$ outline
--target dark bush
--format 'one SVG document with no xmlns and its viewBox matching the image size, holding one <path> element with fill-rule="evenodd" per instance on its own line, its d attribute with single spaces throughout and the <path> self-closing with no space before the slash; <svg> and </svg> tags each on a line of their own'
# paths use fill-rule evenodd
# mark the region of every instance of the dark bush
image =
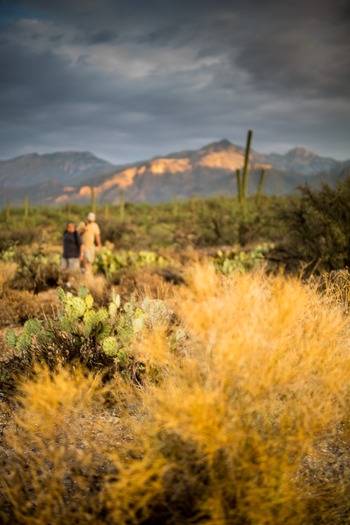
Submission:
<svg viewBox="0 0 350 525">
<path fill-rule="evenodd" d="M 334 189 L 324 184 L 320 190 L 313 190 L 307 185 L 300 188 L 301 196 L 299 200 L 291 200 L 287 206 L 280 210 L 278 219 L 287 230 L 287 236 L 278 245 L 272 257 L 284 262 L 289 270 L 304 269 L 304 275 L 309 275 L 314 272 L 338 270 L 350 266 L 350 178 L 339 182 Z"/>
</svg>

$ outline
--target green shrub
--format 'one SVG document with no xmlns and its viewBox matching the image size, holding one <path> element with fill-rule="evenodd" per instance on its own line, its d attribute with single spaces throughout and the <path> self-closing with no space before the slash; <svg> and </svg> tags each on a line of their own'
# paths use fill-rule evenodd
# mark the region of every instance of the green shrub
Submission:
<svg viewBox="0 0 350 525">
<path fill-rule="evenodd" d="M 295 270 L 302 267 L 305 275 L 315 272 L 338 270 L 350 266 L 350 178 L 337 183 L 334 189 L 325 184 L 320 190 L 314 190 L 307 186 L 300 188 L 301 194 L 301 200 L 291 200 L 288 206 L 280 212 L 279 219 L 287 229 L 287 236 L 278 243 L 274 256 L 286 264 L 288 269 Z"/>
<path fill-rule="evenodd" d="M 61 272 L 59 264 L 59 256 L 47 255 L 46 250 L 45 243 L 40 243 L 36 249 L 30 251 L 19 247 L 16 243 L 10 243 L 7 248 L 1 252 L 0 259 L 3 261 L 12 261 L 16 263 L 17 267 L 15 275 L 11 283 L 11 287 L 16 289 L 33 291 L 35 293 L 57 286 L 61 278 Z"/>
</svg>

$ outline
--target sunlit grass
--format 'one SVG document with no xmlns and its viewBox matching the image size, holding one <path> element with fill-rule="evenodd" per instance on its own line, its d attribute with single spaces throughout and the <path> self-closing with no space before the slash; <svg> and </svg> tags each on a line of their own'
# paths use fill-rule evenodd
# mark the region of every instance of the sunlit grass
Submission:
<svg viewBox="0 0 350 525">
<path fill-rule="evenodd" d="M 197 265 L 188 270 L 185 281 L 167 300 L 173 314 L 173 320 L 137 333 L 131 343 L 130 354 L 146 368 L 142 385 L 119 376 L 104 385 L 99 375 L 86 374 L 79 369 L 63 368 L 54 374 L 47 370 L 38 370 L 34 379 L 23 383 L 13 421 L 4 429 L 3 466 L 0 481 L 0 514 L 4 523 L 53 523 L 170 524 L 203 523 L 207 525 L 226 524 L 344 524 L 349 522 L 349 427 L 350 321 L 335 292 L 321 295 L 316 287 L 282 276 L 268 277 L 262 273 L 232 274 L 229 278 L 218 275 L 213 268 Z M 176 340 L 176 330 L 181 330 L 183 335 Z"/>
</svg>

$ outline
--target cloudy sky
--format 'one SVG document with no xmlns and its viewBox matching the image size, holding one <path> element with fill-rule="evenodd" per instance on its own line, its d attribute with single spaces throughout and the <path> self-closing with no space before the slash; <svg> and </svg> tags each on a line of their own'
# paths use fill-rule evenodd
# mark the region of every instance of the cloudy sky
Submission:
<svg viewBox="0 0 350 525">
<path fill-rule="evenodd" d="M 350 0 L 59 0 L 0 0 L 0 160 L 32 152 L 44 153 L 62 150 L 90 151 L 114 163 L 130 162 L 185 149 L 196 149 L 210 142 L 225 138 L 244 147 L 248 128 L 253 130 L 253 150 L 266 153 L 284 153 L 296 146 L 302 146 L 318 154 L 342 160 L 350 157 Z"/>
</svg>

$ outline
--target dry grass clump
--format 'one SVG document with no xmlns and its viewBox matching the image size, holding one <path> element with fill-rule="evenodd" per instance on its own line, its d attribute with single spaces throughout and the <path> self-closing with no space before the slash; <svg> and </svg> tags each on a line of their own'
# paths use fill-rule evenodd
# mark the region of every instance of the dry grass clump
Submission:
<svg viewBox="0 0 350 525">
<path fill-rule="evenodd" d="M 99 274 L 85 273 L 77 273 L 74 278 L 73 284 L 74 288 L 78 290 L 82 287 L 85 286 L 90 292 L 93 295 L 95 303 L 101 305 L 109 302 L 110 298 L 111 290 L 106 279 L 103 275 Z"/>
<path fill-rule="evenodd" d="M 55 291 L 51 290 L 38 294 L 25 290 L 18 290 L 6 289 L 0 296 L 0 327 L 22 324 L 27 320 L 35 317 L 42 318 L 53 314 L 57 305 L 57 297 Z"/>
<path fill-rule="evenodd" d="M 9 261 L 11 262 L 5 261 L 0 261 L 0 296 L 4 290 L 14 278 L 16 273 L 17 268 L 17 264 L 15 262 Z"/>
<path fill-rule="evenodd" d="M 317 290 L 332 303 L 338 304 L 346 313 L 349 313 L 350 299 L 350 274 L 348 269 L 344 269 L 335 271 L 328 273 L 324 273 L 319 276 L 313 276 L 309 281 L 310 285 Z"/>
<path fill-rule="evenodd" d="M 185 286 L 174 296 L 171 307 L 176 314 L 178 335 L 165 324 L 136 333 L 130 349 L 150 370 L 141 387 L 118 376 L 103 388 L 97 377 L 61 369 L 57 375 L 39 372 L 36 381 L 25 383 L 14 425 L 6 429 L 0 489 L 0 516 L 4 523 L 106 523 L 122 525 L 171 525 L 201 523 L 208 525 L 349 524 L 350 433 L 349 429 L 350 321 L 338 304 L 320 296 L 317 290 L 296 280 L 255 274 L 233 274 L 229 279 L 218 275 L 211 267 L 196 266 L 187 274 Z M 160 374 L 156 382 L 152 375 L 156 368 Z"/>
<path fill-rule="evenodd" d="M 119 446 L 124 437 L 117 413 L 106 408 L 106 396 L 99 377 L 84 374 L 79 370 L 62 369 L 53 376 L 48 369 L 37 370 L 37 379 L 22 385 L 22 393 L 17 400 L 20 404 L 13 422 L 6 430 L 1 452 L 0 501 L 0 523 L 42 524 L 75 523 L 104 523 L 103 499 L 99 496 L 107 479 L 113 479 L 117 474 L 118 468 L 109 458 L 112 449 Z"/>
<path fill-rule="evenodd" d="M 160 299 L 164 299 L 173 295 L 173 290 L 174 284 L 179 284 L 182 279 L 180 273 L 177 269 L 169 268 L 159 268 L 157 269 L 145 267 L 141 268 L 129 269 L 120 273 L 118 277 L 117 288 L 121 296 L 126 298 L 131 296 L 132 294 L 141 297 L 147 296 Z"/>
</svg>

